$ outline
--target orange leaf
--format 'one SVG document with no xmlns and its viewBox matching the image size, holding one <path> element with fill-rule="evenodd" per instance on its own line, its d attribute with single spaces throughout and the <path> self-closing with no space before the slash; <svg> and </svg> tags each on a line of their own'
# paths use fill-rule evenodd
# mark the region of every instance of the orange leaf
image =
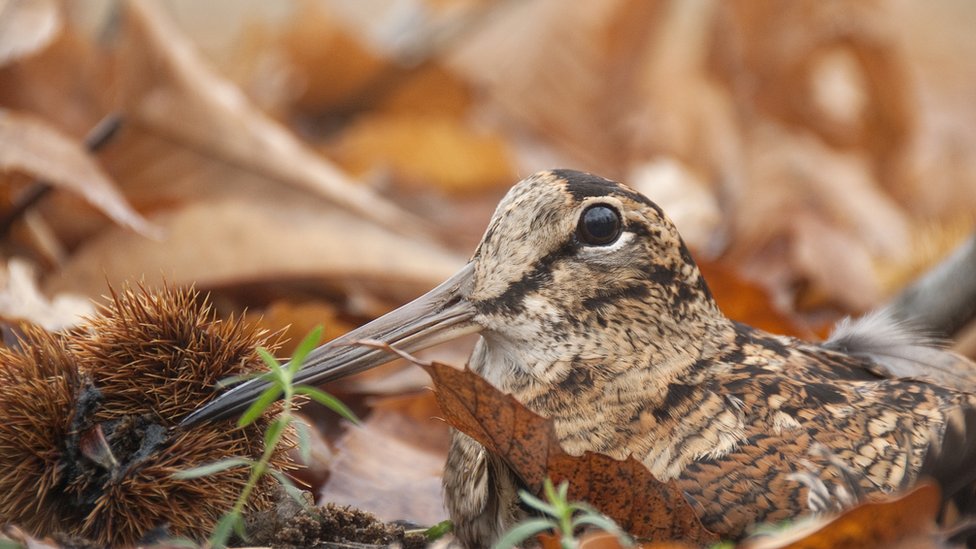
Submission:
<svg viewBox="0 0 976 549">
<path fill-rule="evenodd" d="M 935 519 L 941 508 L 940 489 L 934 483 L 923 483 L 906 493 L 892 496 L 884 500 L 863 502 L 835 517 L 816 521 L 811 524 L 803 524 L 772 536 L 749 541 L 743 545 L 743 549 L 862 549 L 898 547 L 935 548 L 944 546 L 937 538 Z"/>
<path fill-rule="evenodd" d="M 530 411 L 510 395 L 503 394 L 485 380 L 468 369 L 460 370 L 436 362 L 426 363 L 378 342 L 360 342 L 391 351 L 425 369 L 435 383 L 435 394 L 445 419 L 453 426 L 470 436 L 490 451 L 502 457 L 533 493 L 540 494 L 545 477 L 550 477 L 556 484 L 569 481 L 569 500 L 586 501 L 617 522 L 621 527 L 639 538 L 655 541 L 679 539 L 703 545 L 717 540 L 717 536 L 703 527 L 691 505 L 674 482 L 661 483 L 641 464 L 632 458 L 621 461 L 602 454 L 587 452 L 579 456 L 568 455 L 560 446 L 552 421 Z"/>
</svg>

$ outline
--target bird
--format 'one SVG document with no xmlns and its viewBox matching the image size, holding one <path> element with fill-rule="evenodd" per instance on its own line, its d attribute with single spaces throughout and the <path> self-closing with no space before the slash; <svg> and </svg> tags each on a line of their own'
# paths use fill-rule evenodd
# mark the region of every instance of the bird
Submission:
<svg viewBox="0 0 976 549">
<path fill-rule="evenodd" d="M 827 340 L 817 343 L 769 333 L 729 319 L 721 312 L 679 231 L 658 205 L 630 187 L 592 174 L 567 169 L 539 172 L 518 182 L 502 199 L 470 261 L 453 276 L 420 298 L 311 352 L 295 382 L 321 384 L 386 363 L 391 355 L 353 343 L 372 338 L 410 353 L 470 333 L 479 333 L 468 367 L 531 410 L 552 420 L 560 444 L 567 453 L 599 452 L 618 459 L 636 458 L 660 481 L 675 481 L 708 529 L 729 540 L 744 537 L 753 525 L 837 510 L 863 499 L 909 487 L 925 475 L 941 481 L 946 499 L 972 503 L 976 493 L 976 365 L 918 334 L 884 310 L 840 323 Z M 503 460 L 460 431 L 453 431 L 443 478 L 446 505 L 459 541 L 466 547 L 487 547 L 527 512 L 519 503 L 520 478 Z M 257 379 L 228 390 L 186 418 L 186 425 L 240 413 L 266 386 Z"/>
</svg>

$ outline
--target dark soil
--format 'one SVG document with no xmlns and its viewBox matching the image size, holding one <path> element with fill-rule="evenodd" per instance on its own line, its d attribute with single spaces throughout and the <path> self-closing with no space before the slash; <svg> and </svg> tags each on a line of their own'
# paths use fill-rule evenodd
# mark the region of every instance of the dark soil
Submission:
<svg viewBox="0 0 976 549">
<path fill-rule="evenodd" d="M 404 526 L 380 522 L 373 514 L 352 507 L 329 504 L 318 507 L 303 507 L 290 498 L 280 500 L 277 510 L 253 514 L 246 525 L 251 538 L 246 542 L 252 545 L 268 545 L 277 549 L 306 548 L 355 548 L 384 547 L 396 543 L 407 549 L 426 547 L 427 541 L 423 534 L 415 532 L 406 533 Z"/>
</svg>

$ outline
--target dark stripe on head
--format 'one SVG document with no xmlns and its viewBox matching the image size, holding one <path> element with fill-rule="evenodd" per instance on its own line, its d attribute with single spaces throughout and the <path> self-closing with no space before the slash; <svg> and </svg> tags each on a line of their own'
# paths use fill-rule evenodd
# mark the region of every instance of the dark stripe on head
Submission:
<svg viewBox="0 0 976 549">
<path fill-rule="evenodd" d="M 591 297 L 584 298 L 582 302 L 584 309 L 588 311 L 595 311 L 605 306 L 621 301 L 631 301 L 635 300 L 642 301 L 646 300 L 650 293 L 650 289 L 647 284 L 640 282 L 630 284 L 625 284 L 618 287 L 613 286 L 605 288 L 598 288 L 595 294 Z"/>
<path fill-rule="evenodd" d="M 558 261 L 576 253 L 577 247 L 571 239 L 560 247 L 535 262 L 530 270 L 519 280 L 513 283 L 499 296 L 473 303 L 474 307 L 482 314 L 492 314 L 500 311 L 513 312 L 520 312 L 524 307 L 523 299 L 527 295 L 537 291 L 546 284 L 552 281 L 553 265 Z"/>
<path fill-rule="evenodd" d="M 576 200 L 582 202 L 585 198 L 612 195 L 625 197 L 653 208 L 662 218 L 664 214 L 659 206 L 643 195 L 622 186 L 616 182 L 588 173 L 565 169 L 551 170 L 552 174 L 566 182 L 566 189 Z"/>
</svg>

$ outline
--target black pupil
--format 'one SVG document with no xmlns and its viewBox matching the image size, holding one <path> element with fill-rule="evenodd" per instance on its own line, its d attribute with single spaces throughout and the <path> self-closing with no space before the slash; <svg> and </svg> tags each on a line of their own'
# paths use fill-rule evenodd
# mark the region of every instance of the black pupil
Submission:
<svg viewBox="0 0 976 549">
<path fill-rule="evenodd" d="M 606 245 L 612 243 L 619 237 L 621 230 L 621 222 L 618 212 L 610 206 L 600 204 L 591 206 L 584 211 L 580 219 L 578 227 L 578 234 L 581 241 L 591 245 Z"/>
</svg>

